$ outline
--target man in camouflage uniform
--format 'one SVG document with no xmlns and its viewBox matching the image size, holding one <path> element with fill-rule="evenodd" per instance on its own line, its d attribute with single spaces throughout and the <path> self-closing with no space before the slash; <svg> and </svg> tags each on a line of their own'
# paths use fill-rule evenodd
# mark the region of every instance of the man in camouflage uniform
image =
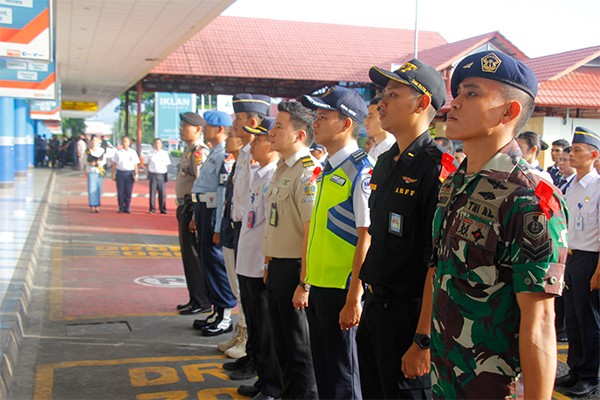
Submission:
<svg viewBox="0 0 600 400">
<path fill-rule="evenodd" d="M 181 113 L 180 132 L 181 140 L 186 143 L 187 147 L 178 166 L 176 185 L 177 209 L 176 214 L 178 222 L 179 240 L 186 281 L 189 293 L 189 301 L 185 304 L 181 304 L 176 307 L 182 315 L 192 315 L 204 311 L 210 311 L 211 305 L 208 295 L 205 278 L 200 263 L 196 245 L 195 232 L 190 227 L 190 222 L 193 217 L 193 208 L 191 196 L 191 192 L 194 181 L 199 175 L 200 168 L 208 153 L 208 149 L 201 141 L 202 127 L 206 124 L 203 118 L 192 112 Z"/>
<path fill-rule="evenodd" d="M 518 379 L 523 379 L 524 398 L 551 398 L 557 361 L 554 325 L 554 297 L 562 292 L 566 244 L 566 208 L 560 191 L 531 173 L 531 167 L 522 158 L 513 135 L 520 131 L 531 115 L 537 90 L 537 79 L 531 70 L 520 62 L 499 52 L 486 51 L 465 57 L 456 68 L 450 84 L 454 98 L 448 117 L 448 138 L 462 140 L 467 157 L 456 173 L 445 181 L 440 191 L 433 226 L 433 235 L 436 251 L 428 278 L 433 280 L 433 298 L 426 296 L 423 309 L 429 300 L 432 305 L 431 368 L 433 398 L 499 398 L 517 395 Z"/>
</svg>

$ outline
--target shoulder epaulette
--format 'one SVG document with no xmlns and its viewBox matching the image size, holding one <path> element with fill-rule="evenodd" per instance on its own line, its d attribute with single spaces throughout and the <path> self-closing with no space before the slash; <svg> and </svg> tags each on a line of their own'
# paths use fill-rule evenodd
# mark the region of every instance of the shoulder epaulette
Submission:
<svg viewBox="0 0 600 400">
<path fill-rule="evenodd" d="M 356 163 L 363 159 L 369 156 L 368 155 L 363 149 L 358 149 L 358 150 L 351 154 L 351 155 Z"/>
<path fill-rule="evenodd" d="M 311 167 L 315 165 L 314 161 L 313 160 L 310 156 L 305 156 L 300 159 L 303 164 L 304 167 Z"/>
</svg>

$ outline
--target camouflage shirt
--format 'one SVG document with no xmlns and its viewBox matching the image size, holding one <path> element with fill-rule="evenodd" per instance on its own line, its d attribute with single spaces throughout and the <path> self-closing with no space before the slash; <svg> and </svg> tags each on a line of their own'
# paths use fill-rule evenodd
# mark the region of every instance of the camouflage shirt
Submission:
<svg viewBox="0 0 600 400">
<path fill-rule="evenodd" d="M 516 380 L 520 372 L 518 341 L 520 313 L 516 298 L 516 292 L 544 292 L 560 295 L 563 285 L 564 264 L 558 263 L 566 254 L 566 206 L 558 189 L 545 183 L 537 176 L 530 173 L 530 166 L 520 156 L 518 145 L 513 140 L 492 158 L 480 172 L 469 176 L 465 174 L 466 162 L 462 164 L 456 174 L 445 181 L 438 195 L 438 203 L 433 225 L 433 237 L 436 250 L 433 263 L 435 267 L 431 348 L 432 367 L 431 372 L 433 398 L 504 398 L 515 394 Z M 535 191 L 538 186 L 548 189 L 545 196 Z M 554 205 L 546 208 L 547 200 Z"/>
</svg>

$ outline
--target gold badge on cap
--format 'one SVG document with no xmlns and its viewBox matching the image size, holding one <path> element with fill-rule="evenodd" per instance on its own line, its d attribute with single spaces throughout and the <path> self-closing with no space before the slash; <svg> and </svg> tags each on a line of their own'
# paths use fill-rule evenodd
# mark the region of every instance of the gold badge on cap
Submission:
<svg viewBox="0 0 600 400">
<path fill-rule="evenodd" d="M 497 72 L 497 71 L 499 67 L 502 62 L 494 53 L 491 53 L 481 58 L 481 64 L 483 73 L 484 72 L 488 72 L 493 73 Z"/>
<path fill-rule="evenodd" d="M 470 63 L 466 64 L 461 68 L 465 69 L 470 69 L 472 67 L 473 63 L 474 62 L 470 62 Z"/>
<path fill-rule="evenodd" d="M 417 70 L 418 68 L 417 66 L 409 62 L 406 62 L 405 64 L 401 66 L 400 70 L 403 74 L 404 73 L 408 71 Z"/>
</svg>

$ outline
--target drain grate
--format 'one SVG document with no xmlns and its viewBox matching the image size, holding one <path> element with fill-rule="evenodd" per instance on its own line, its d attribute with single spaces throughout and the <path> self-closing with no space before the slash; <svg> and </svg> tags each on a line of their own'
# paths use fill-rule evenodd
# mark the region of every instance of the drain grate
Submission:
<svg viewBox="0 0 600 400">
<path fill-rule="evenodd" d="M 132 331 L 127 321 L 116 321 L 112 322 L 103 322 L 79 324 L 72 324 L 66 325 L 66 332 L 67 336 L 86 336 L 109 335 L 128 333 Z"/>
</svg>

